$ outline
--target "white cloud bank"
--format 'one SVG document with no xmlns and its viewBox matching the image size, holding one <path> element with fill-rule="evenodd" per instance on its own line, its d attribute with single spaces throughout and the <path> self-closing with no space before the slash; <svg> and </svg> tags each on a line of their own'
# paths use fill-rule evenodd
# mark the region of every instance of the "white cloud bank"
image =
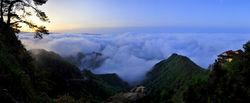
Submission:
<svg viewBox="0 0 250 103">
<path fill-rule="evenodd" d="M 75 34 L 50 34 L 49 36 L 45 36 L 42 40 L 33 39 L 33 36 L 29 34 L 19 36 L 26 48 L 31 49 L 35 49 L 40 48 L 44 49 L 58 53 L 63 56 L 74 55 L 79 52 L 90 53 L 94 51 L 102 53 L 107 58 L 102 66 L 95 70 L 94 72 L 99 73 L 116 73 L 125 80 L 130 82 L 134 82 L 142 79 L 146 72 L 150 70 L 152 66 L 161 60 L 165 59 L 173 53 L 176 53 L 187 56 L 199 65 L 205 68 L 210 64 L 213 63 L 217 56 L 217 55 L 226 50 L 237 49 L 241 49 L 243 44 L 250 40 L 250 34 L 204 34 L 206 33 L 200 34 L 191 33 L 187 34 L 179 33 L 181 34 L 173 33 L 150 34 L 146 34 L 124 33 L 126 34 L 108 35 L 97 35 Z"/>
</svg>

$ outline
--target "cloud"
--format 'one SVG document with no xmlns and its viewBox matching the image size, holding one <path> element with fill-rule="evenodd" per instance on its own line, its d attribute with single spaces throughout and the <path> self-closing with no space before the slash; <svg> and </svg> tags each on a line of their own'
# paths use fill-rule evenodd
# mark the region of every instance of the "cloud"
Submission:
<svg viewBox="0 0 250 103">
<path fill-rule="evenodd" d="M 126 33 L 122 34 L 99 35 L 77 34 L 52 34 L 48 36 L 41 40 L 33 39 L 32 34 L 24 34 L 19 37 L 25 46 L 29 49 L 35 49 L 40 48 L 44 49 L 58 53 L 63 56 L 74 55 L 79 52 L 87 53 L 96 52 L 100 52 L 107 58 L 104 62 L 102 66 L 94 70 L 95 73 L 116 73 L 123 79 L 130 82 L 135 82 L 142 79 L 145 75 L 145 73 L 151 69 L 153 65 L 161 60 L 165 59 L 173 53 L 176 53 L 190 57 L 194 62 L 201 66 L 205 68 L 210 64 L 213 63 L 217 56 L 219 54 L 224 51 L 234 49 L 241 49 L 242 45 L 250 38 L 250 34 L 220 34 L 198 33 L 200 34 L 192 33 L 165 33 L 151 34 Z"/>
</svg>

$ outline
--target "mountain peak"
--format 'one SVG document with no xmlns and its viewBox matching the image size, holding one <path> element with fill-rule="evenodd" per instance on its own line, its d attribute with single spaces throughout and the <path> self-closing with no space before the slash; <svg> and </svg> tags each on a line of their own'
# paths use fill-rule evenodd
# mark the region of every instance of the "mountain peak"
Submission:
<svg viewBox="0 0 250 103">
<path fill-rule="evenodd" d="M 178 53 L 174 53 L 166 60 L 171 60 L 175 58 L 186 60 L 191 61 L 189 62 L 194 62 L 187 57 L 182 55 L 176 54 Z"/>
<path fill-rule="evenodd" d="M 147 78 L 144 83 L 144 84 L 149 90 L 150 95 L 153 96 L 159 94 L 164 94 L 163 97 L 167 95 L 166 93 L 171 93 L 171 88 L 178 87 L 184 87 L 188 82 L 190 80 L 194 77 L 205 72 L 205 70 L 201 68 L 201 67 L 197 65 L 191 60 L 188 57 L 184 56 L 174 53 L 167 59 L 160 62 L 155 65 L 151 71 L 147 73 Z M 181 90 L 180 92 L 177 93 L 181 93 Z"/>
<path fill-rule="evenodd" d="M 170 56 L 179 56 L 179 54 L 175 53 L 174 53 Z"/>
<path fill-rule="evenodd" d="M 164 73 L 168 74 L 169 72 L 173 73 L 178 72 L 188 71 L 186 72 L 199 71 L 204 71 L 204 69 L 199 66 L 192 61 L 192 60 L 185 56 L 183 56 L 175 53 L 171 55 L 168 59 L 164 60 L 161 61 L 154 66 L 152 70 L 147 73 L 147 76 L 151 78 L 154 77 L 152 78 L 158 77 L 158 76 L 163 74 Z"/>
</svg>

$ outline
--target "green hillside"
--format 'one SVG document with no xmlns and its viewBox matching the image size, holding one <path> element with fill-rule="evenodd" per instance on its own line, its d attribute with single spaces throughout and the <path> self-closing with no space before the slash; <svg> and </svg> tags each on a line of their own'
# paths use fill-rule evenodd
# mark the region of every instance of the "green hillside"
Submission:
<svg viewBox="0 0 250 103">
<path fill-rule="evenodd" d="M 148 92 L 148 96 L 146 97 L 145 98 L 147 102 L 149 101 L 152 103 L 163 103 L 170 102 L 181 103 L 183 96 L 182 98 L 183 93 L 187 88 L 187 87 L 191 81 L 194 77 L 204 75 L 205 79 L 206 77 L 206 72 L 205 70 L 194 63 L 188 58 L 177 54 L 173 54 L 173 55 L 169 57 L 169 58 L 158 63 L 154 66 L 152 70 L 147 73 L 147 78 L 144 83 L 146 87 Z"/>
<path fill-rule="evenodd" d="M 229 50 L 218 56 L 218 58 L 212 66 L 207 71 L 198 66 L 186 57 L 175 54 L 155 65 L 153 69 L 147 74 L 147 78 L 144 83 L 147 89 L 147 96 L 143 98 L 140 102 L 143 103 L 250 103 L 250 89 L 249 79 L 250 68 L 250 41 L 243 46 L 244 50 L 239 50 L 235 51 Z"/>
<path fill-rule="evenodd" d="M 49 96 L 56 97 L 59 95 L 64 95 L 66 94 L 76 99 L 85 98 L 91 100 L 92 102 L 96 101 L 95 102 L 104 100 L 108 97 L 124 90 L 128 87 L 128 84 L 122 80 L 115 74 L 97 74 L 99 75 L 94 74 L 90 71 L 86 70 L 81 71 L 75 66 L 70 63 L 69 63 L 57 54 L 53 52 L 49 52 L 44 50 L 38 49 L 30 51 L 35 61 L 37 68 L 41 68 L 45 70 L 47 73 L 46 77 L 51 81 L 54 83 L 51 87 L 52 91 L 49 92 Z"/>
<path fill-rule="evenodd" d="M 89 80 L 93 80 L 96 83 L 101 87 L 105 88 L 106 92 L 110 94 L 108 95 L 113 95 L 120 92 L 127 90 L 129 86 L 127 82 L 125 82 L 121 79 L 120 78 L 117 74 L 94 74 L 88 70 L 84 70 L 83 73 L 84 78 Z"/>
</svg>

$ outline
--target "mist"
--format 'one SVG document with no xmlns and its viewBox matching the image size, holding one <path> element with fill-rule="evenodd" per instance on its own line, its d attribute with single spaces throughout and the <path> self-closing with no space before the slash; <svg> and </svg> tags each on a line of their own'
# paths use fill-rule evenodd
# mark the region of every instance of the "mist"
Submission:
<svg viewBox="0 0 250 103">
<path fill-rule="evenodd" d="M 102 74 L 105 73 L 117 73 L 122 79 L 131 83 L 139 81 L 143 79 L 147 71 L 149 71 L 157 63 L 162 60 L 166 59 L 173 53 L 177 53 L 188 57 L 203 68 L 207 68 L 211 64 L 212 64 L 217 57 L 217 55 L 227 50 L 235 49 L 241 49 L 243 44 L 249 40 L 250 36 L 249 34 L 211 33 L 134 33 L 112 34 L 95 35 L 93 34 L 51 34 L 48 36 L 44 36 L 44 39 L 34 39 L 32 34 L 28 33 L 24 33 L 18 36 L 27 49 L 44 49 L 49 51 L 53 51 L 65 57 L 71 55 L 75 55 L 80 52 L 85 54 L 95 52 L 101 53 L 106 59 L 101 66 L 93 70 L 94 73 Z"/>
</svg>

